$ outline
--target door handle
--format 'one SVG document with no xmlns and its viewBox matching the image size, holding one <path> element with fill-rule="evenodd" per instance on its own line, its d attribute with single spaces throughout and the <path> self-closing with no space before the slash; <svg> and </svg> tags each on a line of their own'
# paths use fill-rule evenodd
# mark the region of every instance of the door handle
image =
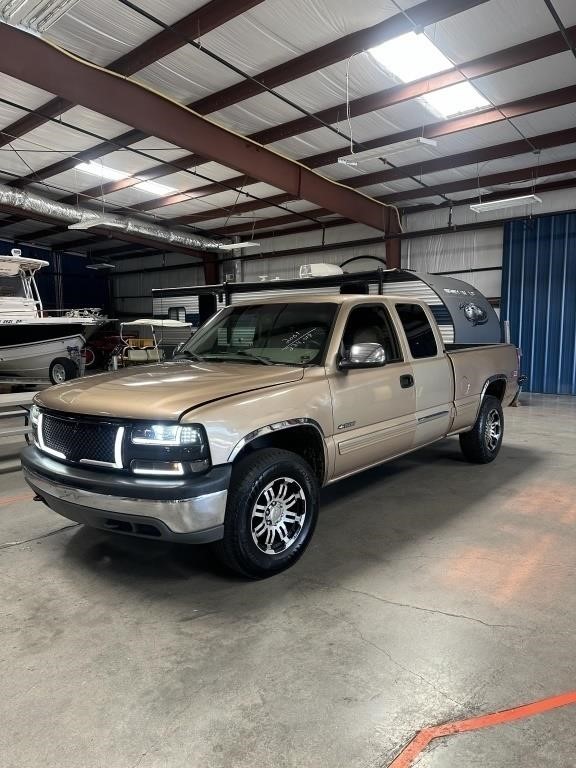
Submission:
<svg viewBox="0 0 576 768">
<path fill-rule="evenodd" d="M 409 388 L 413 386 L 414 386 L 414 378 L 411 374 L 408 374 L 400 376 L 400 384 L 402 388 Z"/>
</svg>

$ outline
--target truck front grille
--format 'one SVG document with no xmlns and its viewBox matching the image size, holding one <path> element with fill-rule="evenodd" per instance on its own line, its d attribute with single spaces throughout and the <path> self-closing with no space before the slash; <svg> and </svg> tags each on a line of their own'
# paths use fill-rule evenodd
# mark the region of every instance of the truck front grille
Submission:
<svg viewBox="0 0 576 768">
<path fill-rule="evenodd" d="M 71 418 L 61 418 L 46 414 L 42 414 L 39 430 L 40 447 L 50 454 L 74 463 L 85 463 L 122 468 L 122 458 L 121 453 L 124 428 L 117 425 L 104 422 L 79 421 Z"/>
</svg>

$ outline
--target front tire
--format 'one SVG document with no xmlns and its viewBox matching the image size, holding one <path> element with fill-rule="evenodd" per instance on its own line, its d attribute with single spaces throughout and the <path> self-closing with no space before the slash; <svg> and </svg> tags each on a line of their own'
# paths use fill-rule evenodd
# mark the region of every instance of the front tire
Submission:
<svg viewBox="0 0 576 768">
<path fill-rule="evenodd" d="M 318 515 L 319 484 L 311 467 L 298 454 L 278 449 L 257 450 L 239 461 L 233 472 L 224 527 L 224 538 L 214 545 L 219 559 L 230 569 L 248 578 L 257 579 L 269 577 L 290 567 L 302 556 L 314 532 Z"/>
<path fill-rule="evenodd" d="M 502 443 L 504 431 L 504 418 L 502 406 L 500 400 L 493 396 L 486 396 L 483 401 L 476 421 L 471 431 L 460 434 L 460 444 L 463 455 L 469 462 L 484 464 L 492 462 L 499 453 Z"/>
<path fill-rule="evenodd" d="M 75 378 L 79 377 L 79 370 L 77 365 L 71 360 L 67 358 L 57 358 L 51 362 L 49 370 L 49 376 L 52 384 L 60 384 Z"/>
</svg>

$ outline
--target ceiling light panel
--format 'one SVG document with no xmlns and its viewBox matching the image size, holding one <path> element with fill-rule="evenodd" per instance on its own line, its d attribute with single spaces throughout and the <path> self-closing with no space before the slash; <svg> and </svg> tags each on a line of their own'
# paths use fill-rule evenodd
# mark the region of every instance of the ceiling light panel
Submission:
<svg viewBox="0 0 576 768">
<path fill-rule="evenodd" d="M 370 50 L 371 54 L 382 67 L 402 82 L 407 83 L 454 68 L 452 62 L 423 34 L 411 32 L 386 42 Z M 438 116 L 445 118 L 482 109 L 491 105 L 470 82 L 464 82 L 437 91 L 433 91 L 419 98 Z"/>
<path fill-rule="evenodd" d="M 424 35 L 411 32 L 388 41 L 369 50 L 373 57 L 387 70 L 403 82 L 409 82 L 441 72 L 452 68 L 453 66 L 449 59 Z"/>
<path fill-rule="evenodd" d="M 0 4 L 0 16 L 11 24 L 24 26 L 42 33 L 48 29 L 79 2 L 79 0 L 3 0 Z"/>
<path fill-rule="evenodd" d="M 443 118 L 448 118 L 461 114 L 488 108 L 490 104 L 470 83 L 464 82 L 437 91 L 431 92 L 422 98 L 429 106 Z"/>
<path fill-rule="evenodd" d="M 94 161 L 90 161 L 86 163 L 79 163 L 76 167 L 79 171 L 93 175 L 105 180 L 114 181 L 130 178 L 138 179 L 138 177 L 131 177 L 128 173 L 114 169 L 110 167 Z M 166 195 L 177 191 L 173 188 L 153 181 L 143 179 L 140 183 L 134 184 L 132 188 L 137 189 L 156 195 Z"/>
</svg>

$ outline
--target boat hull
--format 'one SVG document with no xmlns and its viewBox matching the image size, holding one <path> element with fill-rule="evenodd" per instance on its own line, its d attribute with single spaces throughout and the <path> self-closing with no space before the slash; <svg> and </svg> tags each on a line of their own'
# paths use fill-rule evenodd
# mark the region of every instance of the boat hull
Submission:
<svg viewBox="0 0 576 768">
<path fill-rule="evenodd" d="M 80 353 L 85 344 L 85 337 L 80 333 L 59 337 L 3 346 L 3 334 L 4 328 L 0 328 L 0 377 L 31 378 L 41 380 L 49 380 L 49 372 L 51 363 L 58 358 L 72 358 L 80 367 L 81 361 Z M 60 327 L 60 333 L 64 330 Z"/>
</svg>

